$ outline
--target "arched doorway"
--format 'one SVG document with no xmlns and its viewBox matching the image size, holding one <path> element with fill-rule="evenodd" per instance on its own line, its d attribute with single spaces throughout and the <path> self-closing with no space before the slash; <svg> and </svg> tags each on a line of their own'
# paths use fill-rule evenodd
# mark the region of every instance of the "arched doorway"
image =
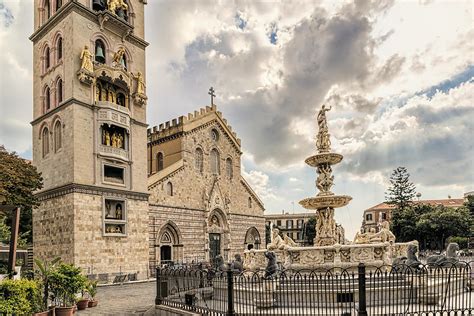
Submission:
<svg viewBox="0 0 474 316">
<path fill-rule="evenodd" d="M 207 243 L 208 251 L 207 255 L 210 262 L 213 263 L 217 256 L 221 255 L 227 262 L 230 242 L 230 237 L 227 218 L 223 212 L 219 209 L 215 209 L 211 211 L 207 219 Z"/>
<path fill-rule="evenodd" d="M 169 221 L 164 225 L 162 227 L 158 235 L 157 243 L 158 243 L 156 248 L 159 248 L 159 252 L 156 252 L 156 260 L 158 264 L 172 264 L 177 262 L 182 261 L 183 255 L 183 246 L 181 242 L 181 235 L 179 230 L 175 223 Z"/>
<path fill-rule="evenodd" d="M 260 240 L 260 235 L 256 227 L 250 227 L 247 231 L 245 237 L 244 243 L 245 247 L 245 250 L 258 249 L 260 249 L 261 239 Z"/>
</svg>

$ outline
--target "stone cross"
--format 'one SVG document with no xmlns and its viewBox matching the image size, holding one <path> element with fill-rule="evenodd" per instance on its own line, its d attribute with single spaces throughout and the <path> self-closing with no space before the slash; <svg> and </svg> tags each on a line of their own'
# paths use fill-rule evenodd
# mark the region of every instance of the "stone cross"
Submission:
<svg viewBox="0 0 474 316">
<path fill-rule="evenodd" d="M 211 96 L 211 106 L 214 105 L 213 101 L 215 96 L 216 96 L 214 93 L 215 91 L 213 87 L 210 87 L 208 94 Z"/>
</svg>

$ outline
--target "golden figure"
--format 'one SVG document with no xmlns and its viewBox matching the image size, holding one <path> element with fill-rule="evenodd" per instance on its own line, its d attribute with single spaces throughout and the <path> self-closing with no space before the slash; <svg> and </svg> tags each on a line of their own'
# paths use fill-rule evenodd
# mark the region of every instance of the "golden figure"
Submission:
<svg viewBox="0 0 474 316">
<path fill-rule="evenodd" d="M 111 141 L 110 134 L 108 131 L 105 131 L 105 144 L 106 146 L 110 146 L 111 145 Z"/>
<path fill-rule="evenodd" d="M 145 95 L 145 84 L 143 76 L 141 72 L 139 71 L 136 76 L 132 73 L 132 76 L 137 80 L 137 84 L 136 93 L 139 94 Z"/>
<path fill-rule="evenodd" d="M 114 53 L 113 60 L 117 65 L 120 64 L 123 66 L 125 66 L 123 60 L 125 52 L 125 49 L 122 47 L 120 47 L 117 52 Z"/>
<path fill-rule="evenodd" d="M 128 5 L 123 1 L 125 0 L 109 0 L 108 3 L 108 8 L 111 12 L 115 14 L 117 9 L 118 9 L 122 8 L 124 11 L 128 10 Z"/>
<path fill-rule="evenodd" d="M 112 147 L 117 147 L 117 137 L 116 133 L 113 133 L 112 136 L 112 144 L 111 142 Z"/>
<path fill-rule="evenodd" d="M 123 142 L 124 138 L 122 134 L 119 134 L 118 137 L 118 147 L 120 148 L 124 148 L 124 144 Z"/>
<path fill-rule="evenodd" d="M 108 101 L 112 103 L 115 103 L 115 93 L 111 87 L 108 91 Z"/>
<path fill-rule="evenodd" d="M 82 61 L 81 65 L 81 69 L 88 70 L 86 71 L 93 72 L 92 55 L 87 45 L 85 45 L 83 51 L 82 49 L 81 55 L 80 57 Z"/>
<path fill-rule="evenodd" d="M 102 95 L 102 91 L 101 86 L 102 85 L 98 84 L 96 86 L 96 101 L 101 101 Z"/>
</svg>

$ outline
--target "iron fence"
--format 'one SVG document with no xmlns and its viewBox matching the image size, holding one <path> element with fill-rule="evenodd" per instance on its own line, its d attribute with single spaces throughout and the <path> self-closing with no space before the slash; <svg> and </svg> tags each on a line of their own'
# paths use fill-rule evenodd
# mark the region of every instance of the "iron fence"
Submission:
<svg viewBox="0 0 474 316">
<path fill-rule="evenodd" d="M 184 267 L 157 268 L 157 290 L 156 303 L 205 315 L 366 315 L 474 315 L 474 299 L 471 291 L 474 287 L 473 262 L 453 264 L 447 267 L 437 267 L 421 266 L 413 268 L 404 265 L 373 267 L 360 264 L 357 270 L 347 270 L 336 268 L 324 271 L 306 270 L 283 270 L 272 278 L 265 279 L 263 271 L 252 272 L 218 271 Z"/>
</svg>

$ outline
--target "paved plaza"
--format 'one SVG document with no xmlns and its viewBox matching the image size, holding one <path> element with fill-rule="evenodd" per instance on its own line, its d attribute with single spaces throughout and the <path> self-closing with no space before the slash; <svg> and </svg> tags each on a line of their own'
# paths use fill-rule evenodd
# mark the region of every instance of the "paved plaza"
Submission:
<svg viewBox="0 0 474 316">
<path fill-rule="evenodd" d="M 112 316 L 125 315 L 143 315 L 148 310 L 154 306 L 154 303 L 156 291 L 155 289 L 156 283 L 152 280 L 151 282 L 135 283 L 120 285 L 103 286 L 98 288 L 98 292 L 96 298 L 100 301 L 97 307 L 84 310 L 77 313 L 79 316 L 92 315 L 108 315 Z"/>
</svg>

